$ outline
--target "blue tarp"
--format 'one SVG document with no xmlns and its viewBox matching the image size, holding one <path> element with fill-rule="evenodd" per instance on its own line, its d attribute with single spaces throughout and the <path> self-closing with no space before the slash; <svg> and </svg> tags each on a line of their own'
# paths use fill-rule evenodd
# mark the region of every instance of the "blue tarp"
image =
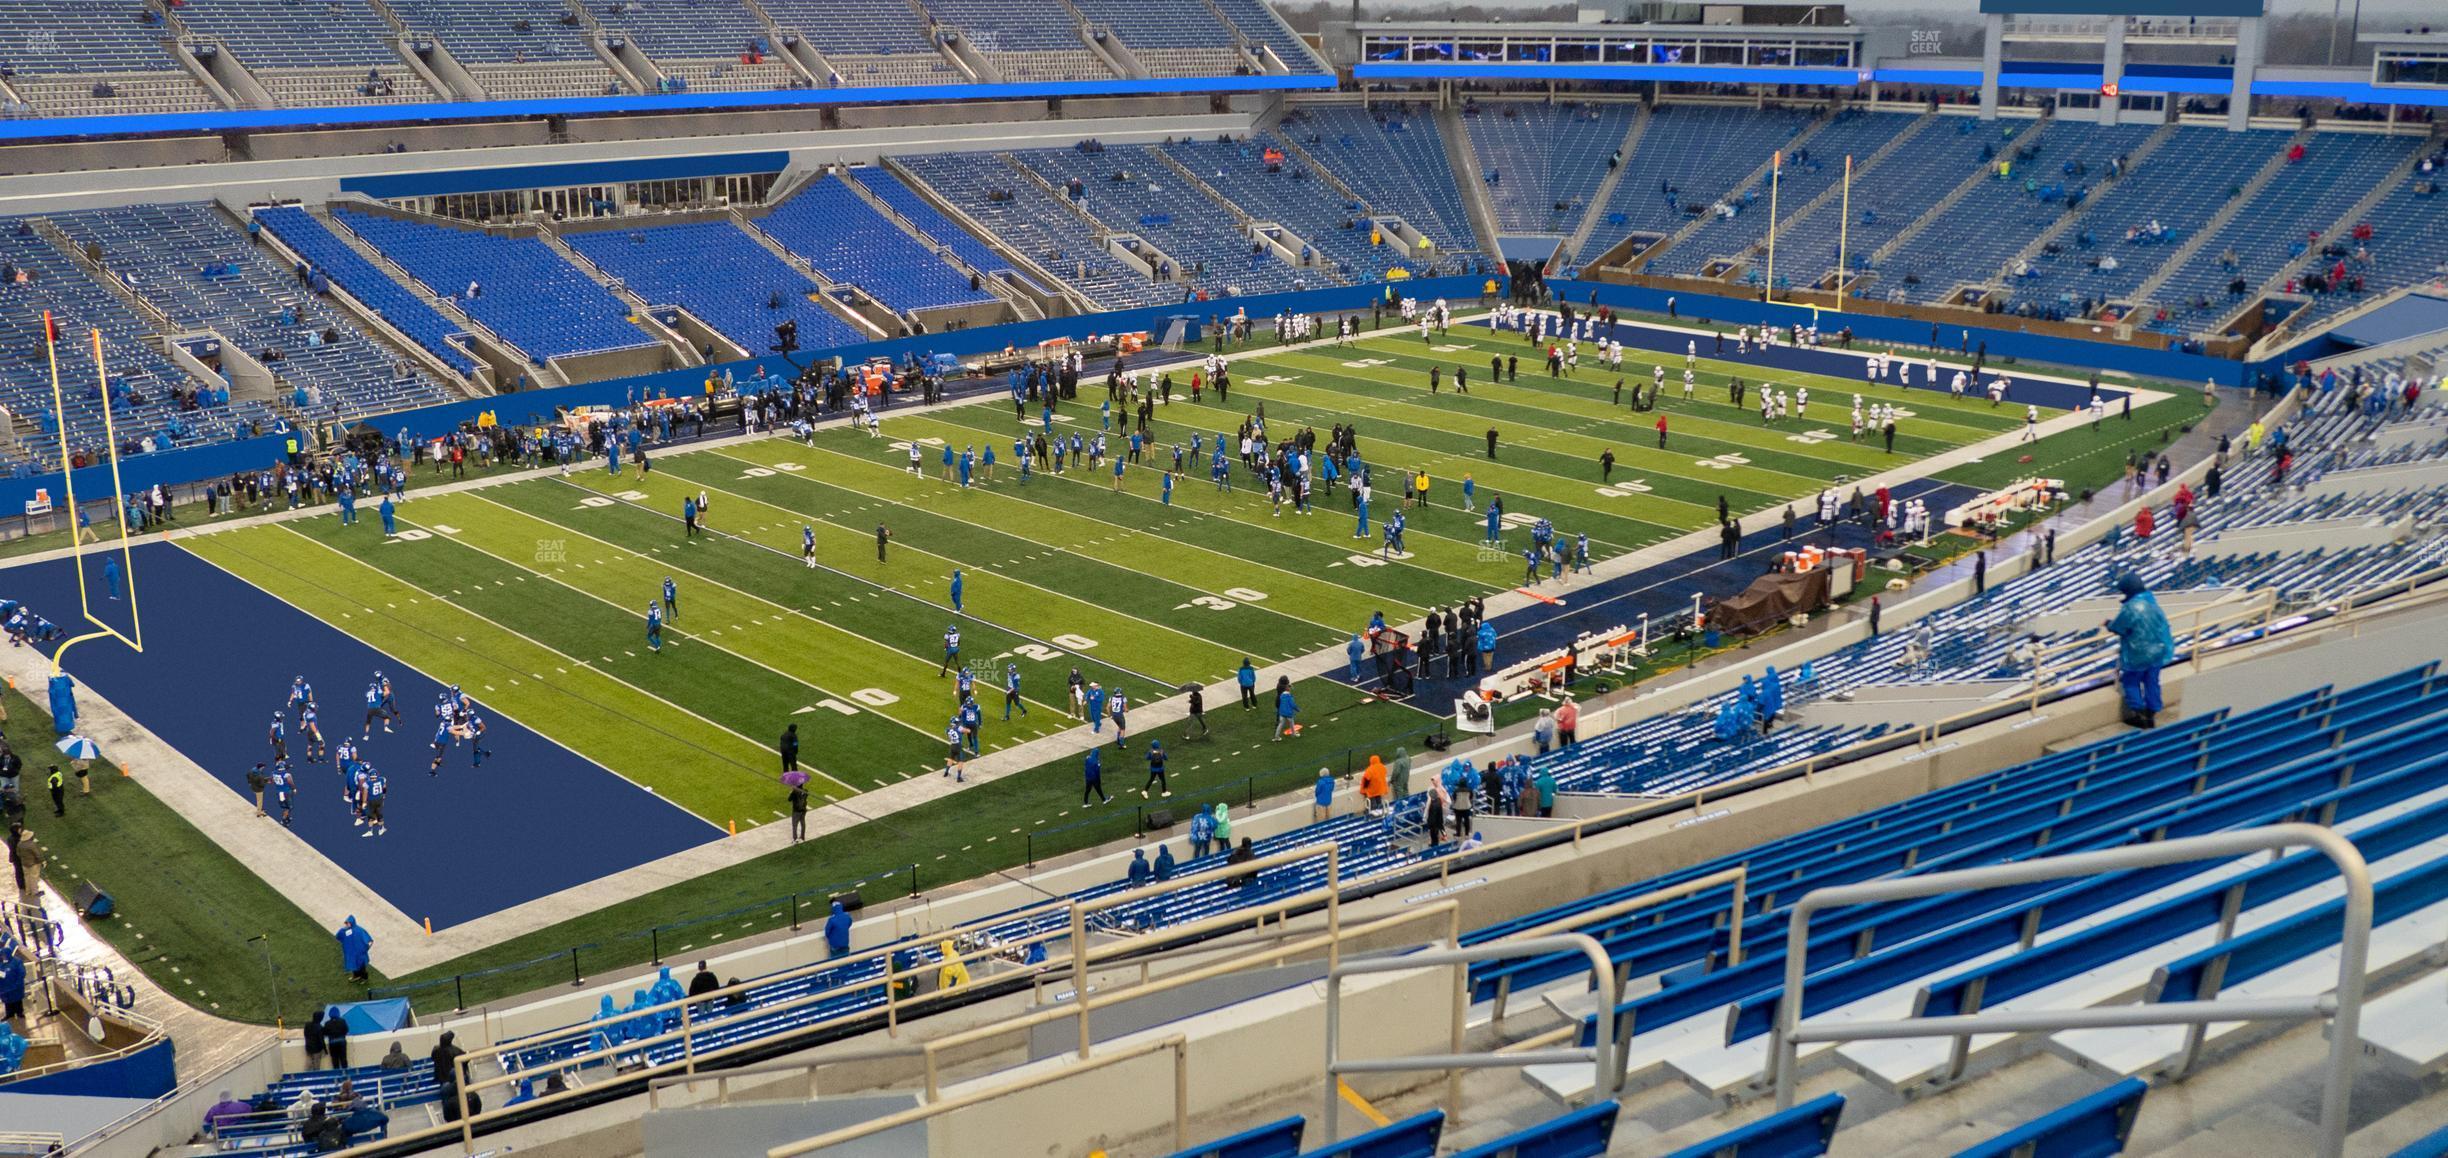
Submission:
<svg viewBox="0 0 2448 1158">
<path fill-rule="evenodd" d="M 337 1005 L 352 1034 L 391 1032 L 409 1027 L 413 1022 L 413 1011 L 407 999 L 381 999 Z"/>
</svg>

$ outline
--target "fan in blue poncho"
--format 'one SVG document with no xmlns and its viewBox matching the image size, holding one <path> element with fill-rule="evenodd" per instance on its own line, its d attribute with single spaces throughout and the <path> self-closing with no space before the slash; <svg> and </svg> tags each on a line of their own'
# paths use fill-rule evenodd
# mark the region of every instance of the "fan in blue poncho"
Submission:
<svg viewBox="0 0 2448 1158">
<path fill-rule="evenodd" d="M 648 992 L 648 1001 L 655 1006 L 673 1006 L 658 1013 L 657 1017 L 665 1029 L 676 1027 L 680 1014 L 675 1004 L 685 999 L 685 991 L 682 985 L 672 977 L 669 966 L 659 970 L 658 978 Z"/>
<path fill-rule="evenodd" d="M 624 1039 L 623 1026 L 617 1021 L 620 1013 L 611 995 L 605 995 L 600 998 L 599 1009 L 590 1021 L 595 1027 L 591 1035 L 591 1047 L 597 1051 L 609 1051 L 611 1047 Z"/>
<path fill-rule="evenodd" d="M 825 922 L 824 934 L 829 955 L 837 957 L 846 954 L 849 950 L 853 920 L 848 914 L 842 901 L 836 900 L 831 903 L 831 911 Z"/>
<path fill-rule="evenodd" d="M 2106 625 L 2106 630 L 2120 638 L 2118 657 L 2119 681 L 2124 694 L 2125 722 L 2135 727 L 2153 727 L 2161 707 L 2160 670 L 2175 657 L 2175 641 L 2166 615 L 2139 575 L 2128 572 L 2118 577 L 2117 588 L 2126 598 L 2116 615 Z"/>
<path fill-rule="evenodd" d="M 632 1015 L 623 1024 L 623 1039 L 635 1041 L 651 1036 L 656 1032 L 652 1023 L 653 1018 L 643 1012 L 652 1004 L 648 991 L 642 989 L 633 991 L 632 1000 L 623 1012 Z"/>
</svg>

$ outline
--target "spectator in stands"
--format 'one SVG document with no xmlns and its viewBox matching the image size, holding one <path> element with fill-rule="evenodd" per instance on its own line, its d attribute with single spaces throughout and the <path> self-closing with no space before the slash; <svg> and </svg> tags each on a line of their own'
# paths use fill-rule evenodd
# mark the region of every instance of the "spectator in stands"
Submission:
<svg viewBox="0 0 2448 1158">
<path fill-rule="evenodd" d="M 310 1071 L 318 1070 L 323 1067 L 326 1055 L 326 1035 L 322 1012 L 319 1008 L 311 1010 L 302 1028 L 303 1044 L 306 1061 L 306 1068 Z"/>
<path fill-rule="evenodd" d="M 1163 882 L 1171 880 L 1176 870 L 1176 861 L 1170 851 L 1169 846 L 1160 844 L 1157 855 L 1153 863 L 1153 876 L 1155 881 Z"/>
<path fill-rule="evenodd" d="M 1190 854 L 1192 859 L 1199 859 L 1208 856 L 1214 839 L 1215 823 L 1214 815 L 1205 808 L 1193 812 L 1189 828 Z"/>
<path fill-rule="evenodd" d="M 24 1018 L 23 1004 L 26 992 L 26 975 L 23 963 L 14 951 L 0 951 L 0 1022 L 17 1022 Z"/>
<path fill-rule="evenodd" d="M 215 1135 L 226 1126 L 235 1124 L 253 1111 L 249 1103 L 235 1099 L 230 1091 L 224 1090 L 219 1093 L 217 1102 L 205 1111 L 202 1120 L 202 1126 L 206 1133 Z"/>
<path fill-rule="evenodd" d="M 1568 692 L 1554 713 L 1557 729 L 1557 743 L 1560 749 L 1570 749 L 1577 741 L 1579 710 L 1572 696 Z"/>
<path fill-rule="evenodd" d="M 691 998 L 698 998 L 721 988 L 722 982 L 710 969 L 708 962 L 701 960 L 690 980 L 686 994 Z"/>
<path fill-rule="evenodd" d="M 831 902 L 830 911 L 825 923 L 825 939 L 829 955 L 837 957 L 849 952 L 853 921 L 843 901 L 837 899 Z"/>
<path fill-rule="evenodd" d="M 1146 856 L 1144 848 L 1133 849 L 1132 859 L 1127 868 L 1126 879 L 1128 884 L 1135 886 L 1147 885 L 1153 877 L 1153 869 Z"/>
<path fill-rule="evenodd" d="M 1468 767 L 1466 762 L 1456 762 L 1464 765 L 1459 775 L 1453 777 L 1448 793 L 1453 805 L 1453 830 L 1455 838 L 1463 838 L 1471 835 L 1473 818 L 1476 808 L 1477 778 Z"/>
<path fill-rule="evenodd" d="M 1360 791 L 1366 811 L 1373 816 L 1382 812 L 1387 800 L 1389 772 L 1381 757 L 1372 754 L 1360 777 Z"/>
<path fill-rule="evenodd" d="M 1312 823 L 1321 822 L 1331 817 L 1335 780 L 1330 768 L 1322 766 L 1313 784 Z"/>
<path fill-rule="evenodd" d="M 456 1062 L 466 1052 L 455 1044 L 455 1032 L 443 1031 L 429 1055 L 434 1079 L 444 1092 L 443 1100 L 447 1109 L 455 1106 L 457 1100 L 452 1094 L 457 1082 Z"/>
<path fill-rule="evenodd" d="M 938 949 L 942 963 L 938 970 L 937 985 L 939 991 L 948 991 L 971 983 L 970 971 L 960 957 L 952 941 L 946 940 L 939 943 Z"/>
<path fill-rule="evenodd" d="M 390 1045 L 389 1050 L 383 1055 L 378 1064 L 380 1069 L 391 1072 L 403 1072 L 411 1066 L 411 1060 L 405 1052 L 403 1045 L 395 1039 Z"/>
<path fill-rule="evenodd" d="M 1541 708 L 1533 725 L 1532 736 L 1537 754 L 1544 755 L 1550 751 L 1554 745 L 1557 725 L 1552 710 Z"/>
<path fill-rule="evenodd" d="M 2175 646 L 2168 618 L 2138 573 L 2128 572 L 2117 578 L 2117 589 L 2125 598 L 2119 612 L 2104 626 L 2119 638 L 2119 681 L 2124 693 L 2125 722 L 2136 727 L 2153 727 L 2162 705 L 2159 678 L 2161 668 L 2173 658 Z"/>
<path fill-rule="evenodd" d="M 348 1022 L 337 1005 L 328 1008 L 325 1023 L 326 1050 L 336 1071 L 349 1069 L 347 1042 L 350 1031 Z"/>
</svg>

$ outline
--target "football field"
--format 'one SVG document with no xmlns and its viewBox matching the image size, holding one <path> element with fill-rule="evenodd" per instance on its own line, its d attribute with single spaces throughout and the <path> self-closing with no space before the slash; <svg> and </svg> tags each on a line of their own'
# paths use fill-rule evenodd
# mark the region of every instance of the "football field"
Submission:
<svg viewBox="0 0 2448 1158">
<path fill-rule="evenodd" d="M 1587 533 L 1599 561 L 1712 524 L 1721 495 L 1737 513 L 1776 509 L 1835 484 L 2013 428 L 2020 415 L 1919 390 L 1908 398 L 1894 455 L 1848 436 L 1849 381 L 1784 374 L 1780 386 L 1818 388 L 1811 411 L 1770 428 L 1728 401 L 1724 377 L 1755 368 L 1703 361 L 1695 400 L 1681 400 L 1679 364 L 1661 406 L 1670 434 L 1658 450 L 1654 415 L 1611 403 L 1613 375 L 1474 383 L 1466 396 L 1450 390 L 1451 370 L 1517 344 L 1457 335 L 1428 348 L 1410 335 L 1236 358 L 1231 404 L 1189 403 L 1184 366 L 1173 404 L 1158 407 L 1151 450 L 1115 484 L 1110 469 L 1017 474 L 1008 450 L 1024 424 L 998 402 L 890 412 L 879 439 L 845 428 L 654 457 L 651 472 L 588 470 L 411 499 L 389 542 L 372 521 L 296 520 L 187 540 L 188 550 L 443 682 L 467 687 L 490 705 L 710 820 L 773 817 L 773 736 L 800 719 L 818 794 L 837 799 L 941 767 L 944 730 L 957 704 L 943 666 L 943 632 L 956 625 L 988 715 L 988 751 L 1063 730 L 1069 669 L 1146 704 L 1190 681 L 1224 684 L 1245 656 L 1258 666 L 1341 645 L 1379 611 L 1390 623 L 1519 581 L 1521 531 L 1501 550 L 1486 550 L 1484 516 L 1461 511 L 1461 478 L 1471 476 L 1480 508 L 1500 494 L 1513 524 L 1545 516 L 1565 538 Z M 1203 454 L 1162 494 L 1171 445 L 1228 434 L 1262 403 L 1271 434 L 1354 423 L 1375 490 L 1371 536 L 1358 540 L 1347 489 L 1319 501 L 1313 516 L 1275 510 L 1238 463 L 1232 492 L 1214 486 Z M 1409 511 L 1405 555 L 1387 557 L 1376 527 L 1399 503 L 1401 475 L 1427 471 L 1432 506 Z M 1001 446 L 995 478 L 963 488 L 942 480 L 939 447 Z M 642 617 L 668 575 L 681 594 L 660 655 L 646 648 Z M 1101 382 L 1057 409 L 1056 431 L 1098 432 Z M 1017 667 L 1027 715 L 1001 720 L 1004 672 Z M 711 500 L 702 535 L 686 535 L 679 507 L 701 492 Z M 815 568 L 802 563 L 802 528 L 816 532 Z M 953 573 L 963 575 L 963 613 L 950 610 Z M 1598 457 L 1617 455 L 1611 486 L 1600 483 Z M 1429 366 L 1444 366 L 1448 388 L 1428 392 Z M 924 473 L 908 470 L 908 442 L 920 443 Z M 879 525 L 892 533 L 882 562 L 874 546 Z M 1487 429 L 1499 430 L 1498 456 L 1485 456 Z"/>
<path fill-rule="evenodd" d="M 413 678 L 399 732 L 361 740 L 365 757 L 392 777 L 393 831 L 380 843 L 353 839 L 345 809 L 309 789 L 297 833 L 408 914 L 454 924 L 785 816 L 774 739 L 796 721 L 819 804 L 941 772 L 957 700 L 942 640 L 955 627 L 985 715 L 980 747 L 989 754 L 1066 730 L 1070 671 L 1146 705 L 1200 681 L 1214 709 L 1233 701 L 1232 671 L 1328 651 L 1335 676 L 1297 682 L 1305 714 L 1342 711 L 1356 698 L 1339 685 L 1343 645 L 1378 612 L 1391 623 L 1521 582 L 1527 522 L 1549 518 L 1565 542 L 1586 533 L 1597 563 L 1713 525 L 1720 498 L 1756 531 L 1823 490 L 2016 429 L 2022 410 L 1884 386 L 1872 400 L 1902 406 L 1894 452 L 1848 431 L 1856 380 L 1778 366 L 1700 359 L 1694 399 L 1682 400 L 1679 352 L 1656 413 L 1616 404 L 1611 373 L 1553 378 L 1526 364 L 1517 382 L 1486 381 L 1487 357 L 1531 352 L 1514 336 L 1461 327 L 1427 344 L 1414 333 L 1235 355 L 1230 403 L 1188 400 L 1189 363 L 1174 363 L 1174 401 L 1157 407 L 1142 464 L 1018 475 L 1011 444 L 1045 419 L 1004 399 L 887 411 L 879 438 L 844 426 L 654 454 L 650 473 L 583 468 L 411 493 L 389 538 L 369 513 L 350 526 L 328 513 L 184 536 L 144 566 L 228 610 L 164 645 L 212 656 L 245 709 L 185 715 L 149 703 L 184 692 L 92 663 L 95 688 L 236 789 L 295 673 L 319 687 L 327 733 L 358 732 L 357 696 L 375 669 Z M 1270 436 L 1351 424 L 1375 491 L 1369 535 L 1360 538 L 1347 487 L 1320 496 L 1311 515 L 1277 509 L 1237 461 L 1224 491 L 1189 443 L 1228 435 L 1262 405 Z M 495 758 L 477 770 L 464 744 L 445 745 L 433 777 L 429 700 L 441 684 L 464 688 L 493 720 Z M 436 876 L 428 852 L 504 835 L 556 855 Z M 1770 426 L 1727 398 L 1728 375 L 1813 394 L 1807 412 Z M 1184 755 L 1175 770 L 1237 777 L 1291 756 L 1238 742 Z M 996 473 L 964 488 L 941 477 L 941 447 L 998 447 Z M 1407 510 L 1406 551 L 1385 552 L 1379 529 L 1416 473 L 1430 476 L 1429 504 Z M 1101 379 L 1056 412 L 1055 433 L 1100 432 Z M 668 576 L 679 595 L 659 652 L 648 647 L 644 619 Z M 1485 504 L 1503 498 L 1502 546 L 1486 545 Z M 701 534 L 687 534 L 681 504 L 707 498 Z M 1177 442 L 1187 460 L 1167 499 L 1162 480 Z M 1016 670 L 1021 700 L 1006 721 L 1004 682 Z M 1649 364 L 1629 350 L 1624 377 L 1647 382 Z M 1467 396 L 1450 388 L 1457 365 L 1475 368 Z M 1399 729 L 1374 715 L 1362 743 Z M 802 556 L 803 528 L 815 534 L 814 566 Z M 1120 455 L 1122 405 L 1107 438 Z M 1480 509 L 1461 510 L 1466 476 Z"/>
</svg>

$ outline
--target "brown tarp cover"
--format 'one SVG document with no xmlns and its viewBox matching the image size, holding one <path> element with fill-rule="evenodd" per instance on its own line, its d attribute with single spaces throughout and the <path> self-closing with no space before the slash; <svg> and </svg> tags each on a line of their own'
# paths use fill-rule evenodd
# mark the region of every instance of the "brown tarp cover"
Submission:
<svg viewBox="0 0 2448 1158">
<path fill-rule="evenodd" d="M 1728 634 L 1752 634 L 1770 627 L 1797 612 L 1817 610 L 1827 604 L 1830 589 L 1828 572 L 1823 568 L 1801 574 L 1767 574 L 1756 580 L 1742 593 L 1719 602 L 1711 616 L 1711 625 Z"/>
</svg>

